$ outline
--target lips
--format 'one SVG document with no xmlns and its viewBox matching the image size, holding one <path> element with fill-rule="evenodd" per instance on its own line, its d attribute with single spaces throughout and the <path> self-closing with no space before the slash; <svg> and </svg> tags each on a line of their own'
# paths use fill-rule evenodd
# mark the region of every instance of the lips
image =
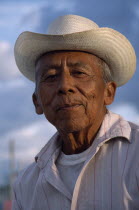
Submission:
<svg viewBox="0 0 139 210">
<path fill-rule="evenodd" d="M 63 104 L 65 105 L 61 105 L 57 107 L 56 111 L 65 110 L 71 110 L 80 106 L 82 105 L 80 104 Z"/>
</svg>

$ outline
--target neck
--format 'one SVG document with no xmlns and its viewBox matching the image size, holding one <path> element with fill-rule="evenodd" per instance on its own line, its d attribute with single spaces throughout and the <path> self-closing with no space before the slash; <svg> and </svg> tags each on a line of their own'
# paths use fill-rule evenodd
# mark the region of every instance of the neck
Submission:
<svg viewBox="0 0 139 210">
<path fill-rule="evenodd" d="M 69 155 L 81 153 L 82 152 L 89 148 L 94 140 L 100 128 L 105 115 L 104 113 L 103 116 L 99 118 L 99 121 L 95 122 L 90 126 L 80 131 L 70 132 L 72 133 L 66 133 L 60 132 L 60 135 L 62 139 L 63 144 L 62 145 L 62 150 L 65 154 Z"/>
</svg>

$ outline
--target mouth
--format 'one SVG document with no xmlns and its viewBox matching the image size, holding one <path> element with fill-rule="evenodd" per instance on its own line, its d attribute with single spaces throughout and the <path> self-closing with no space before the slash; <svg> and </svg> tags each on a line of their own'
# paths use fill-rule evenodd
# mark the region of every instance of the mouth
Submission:
<svg viewBox="0 0 139 210">
<path fill-rule="evenodd" d="M 67 110 L 71 110 L 77 108 L 81 106 L 81 104 L 64 104 L 66 105 L 59 106 L 56 111 Z"/>
</svg>

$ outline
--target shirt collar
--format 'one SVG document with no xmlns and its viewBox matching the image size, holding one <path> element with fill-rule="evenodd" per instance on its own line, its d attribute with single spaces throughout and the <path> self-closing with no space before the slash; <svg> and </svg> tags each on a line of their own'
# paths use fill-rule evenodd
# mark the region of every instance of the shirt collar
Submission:
<svg viewBox="0 0 139 210">
<path fill-rule="evenodd" d="M 102 139 L 102 141 L 109 140 L 114 138 L 119 137 L 125 138 L 128 142 L 131 142 L 131 128 L 128 122 L 119 115 L 112 112 L 108 110 L 105 116 L 99 131 L 96 137 L 96 139 Z"/>
<path fill-rule="evenodd" d="M 59 147 L 60 150 L 61 144 L 61 140 L 59 135 L 57 131 L 47 143 L 35 157 L 35 160 L 40 168 L 43 168 L 47 163 L 52 156 Z"/>
</svg>

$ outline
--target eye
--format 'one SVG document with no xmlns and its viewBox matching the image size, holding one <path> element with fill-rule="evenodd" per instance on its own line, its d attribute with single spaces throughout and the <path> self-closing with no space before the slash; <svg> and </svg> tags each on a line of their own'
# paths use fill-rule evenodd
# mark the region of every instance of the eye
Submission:
<svg viewBox="0 0 139 210">
<path fill-rule="evenodd" d="M 72 75 L 79 77 L 83 77 L 87 74 L 85 72 L 78 70 L 74 70 L 72 73 Z"/>
<path fill-rule="evenodd" d="M 58 75 L 56 74 L 52 74 L 54 75 L 49 75 L 44 77 L 42 80 L 44 82 L 55 82 L 57 79 Z"/>
<path fill-rule="evenodd" d="M 84 74 L 84 73 L 80 71 L 76 71 L 76 72 L 73 73 L 76 74 L 80 74 L 78 75 L 83 74 Z"/>
</svg>

